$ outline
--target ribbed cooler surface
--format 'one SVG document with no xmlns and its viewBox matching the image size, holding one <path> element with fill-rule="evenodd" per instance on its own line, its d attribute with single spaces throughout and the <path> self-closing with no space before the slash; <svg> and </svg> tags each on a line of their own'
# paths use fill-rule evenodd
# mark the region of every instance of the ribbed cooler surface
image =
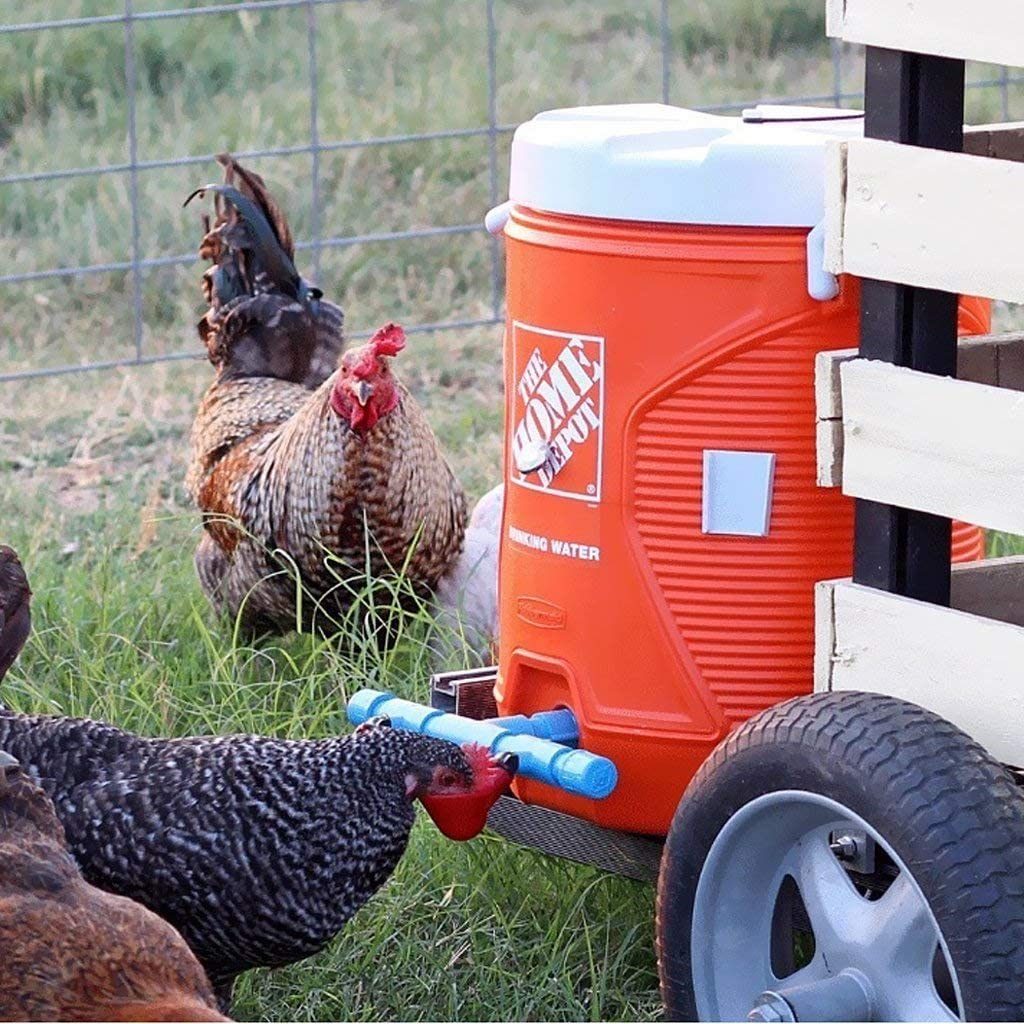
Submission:
<svg viewBox="0 0 1024 1024">
<path fill-rule="evenodd" d="M 816 486 L 814 409 L 808 398 L 813 389 L 814 339 L 784 336 L 765 343 L 685 383 L 645 414 L 637 433 L 633 498 L 636 522 L 645 553 L 667 609 L 726 718 L 736 723 L 772 704 L 811 690 L 814 637 L 813 585 L 818 580 L 851 575 L 852 566 L 853 502 L 836 490 Z M 762 539 L 701 533 L 704 449 L 775 452 L 776 460 L 769 544 Z M 981 556 L 982 540 L 978 529 L 959 525 L 955 532 L 954 557 L 963 560 Z"/>
</svg>

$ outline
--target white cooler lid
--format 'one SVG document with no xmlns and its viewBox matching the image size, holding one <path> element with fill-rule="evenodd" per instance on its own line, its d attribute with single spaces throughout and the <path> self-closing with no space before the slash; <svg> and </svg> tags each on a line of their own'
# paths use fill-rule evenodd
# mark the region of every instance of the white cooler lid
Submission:
<svg viewBox="0 0 1024 1024">
<path fill-rule="evenodd" d="M 570 108 L 545 112 L 518 127 L 512 143 L 510 201 L 549 212 L 591 217 L 670 223 L 746 226 L 814 227 L 824 216 L 824 160 L 827 140 L 862 135 L 864 119 L 855 112 L 822 108 L 760 106 L 744 112 L 744 117 L 714 115 L 661 104 L 633 104 Z"/>
</svg>

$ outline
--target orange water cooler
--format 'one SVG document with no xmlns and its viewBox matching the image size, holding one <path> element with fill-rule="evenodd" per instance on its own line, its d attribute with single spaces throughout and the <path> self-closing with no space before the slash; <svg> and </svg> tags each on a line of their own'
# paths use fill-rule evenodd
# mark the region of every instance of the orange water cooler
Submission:
<svg viewBox="0 0 1024 1024">
<path fill-rule="evenodd" d="M 520 798 L 626 831 L 664 833 L 689 778 L 731 727 L 770 705 L 811 691 L 815 581 L 851 575 L 853 502 L 836 490 L 816 486 L 814 354 L 858 345 L 858 281 L 832 278 L 822 270 L 823 179 L 827 143 L 861 132 L 862 122 L 837 112 L 801 111 L 802 123 L 779 123 L 752 111 L 744 118 L 720 117 L 658 105 L 553 110 L 519 127 L 512 148 L 510 205 L 490 218 L 505 240 L 507 267 L 505 501 L 499 570 L 500 652 L 496 699 L 504 716 L 569 706 L 579 722 L 581 748 L 612 758 L 620 773 L 617 789 L 605 800 L 587 800 L 524 778 L 515 784 Z M 988 328 L 988 305 L 969 299 L 961 305 L 961 331 L 976 334 Z M 980 531 L 957 525 L 953 557 L 972 559 L 983 553 Z"/>
</svg>

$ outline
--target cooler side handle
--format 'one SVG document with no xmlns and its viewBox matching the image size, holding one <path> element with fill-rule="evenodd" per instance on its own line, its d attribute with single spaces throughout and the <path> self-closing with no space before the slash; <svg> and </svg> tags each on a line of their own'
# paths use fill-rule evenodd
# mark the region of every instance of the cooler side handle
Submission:
<svg viewBox="0 0 1024 1024">
<path fill-rule="evenodd" d="M 830 301 L 838 296 L 840 289 L 838 278 L 826 270 L 824 265 L 825 249 L 825 223 L 823 219 L 809 233 L 807 239 L 807 287 L 809 295 L 817 301 Z"/>
<path fill-rule="evenodd" d="M 484 220 L 484 225 L 487 231 L 492 235 L 498 236 L 502 233 L 510 216 L 511 210 L 513 203 L 509 200 L 493 208 L 486 213 Z"/>
</svg>

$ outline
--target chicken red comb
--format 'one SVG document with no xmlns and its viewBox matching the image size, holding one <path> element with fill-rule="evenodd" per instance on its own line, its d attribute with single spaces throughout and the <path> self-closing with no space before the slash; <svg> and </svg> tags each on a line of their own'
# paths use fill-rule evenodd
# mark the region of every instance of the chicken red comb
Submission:
<svg viewBox="0 0 1024 1024">
<path fill-rule="evenodd" d="M 377 330 L 367 345 L 375 356 L 393 357 L 403 350 L 406 344 L 404 331 L 402 327 L 394 323 L 389 323 Z"/>
<path fill-rule="evenodd" d="M 463 745 L 462 749 L 470 766 L 474 771 L 487 769 L 494 766 L 495 761 L 494 757 L 486 746 L 476 742 L 472 742 Z"/>
</svg>

